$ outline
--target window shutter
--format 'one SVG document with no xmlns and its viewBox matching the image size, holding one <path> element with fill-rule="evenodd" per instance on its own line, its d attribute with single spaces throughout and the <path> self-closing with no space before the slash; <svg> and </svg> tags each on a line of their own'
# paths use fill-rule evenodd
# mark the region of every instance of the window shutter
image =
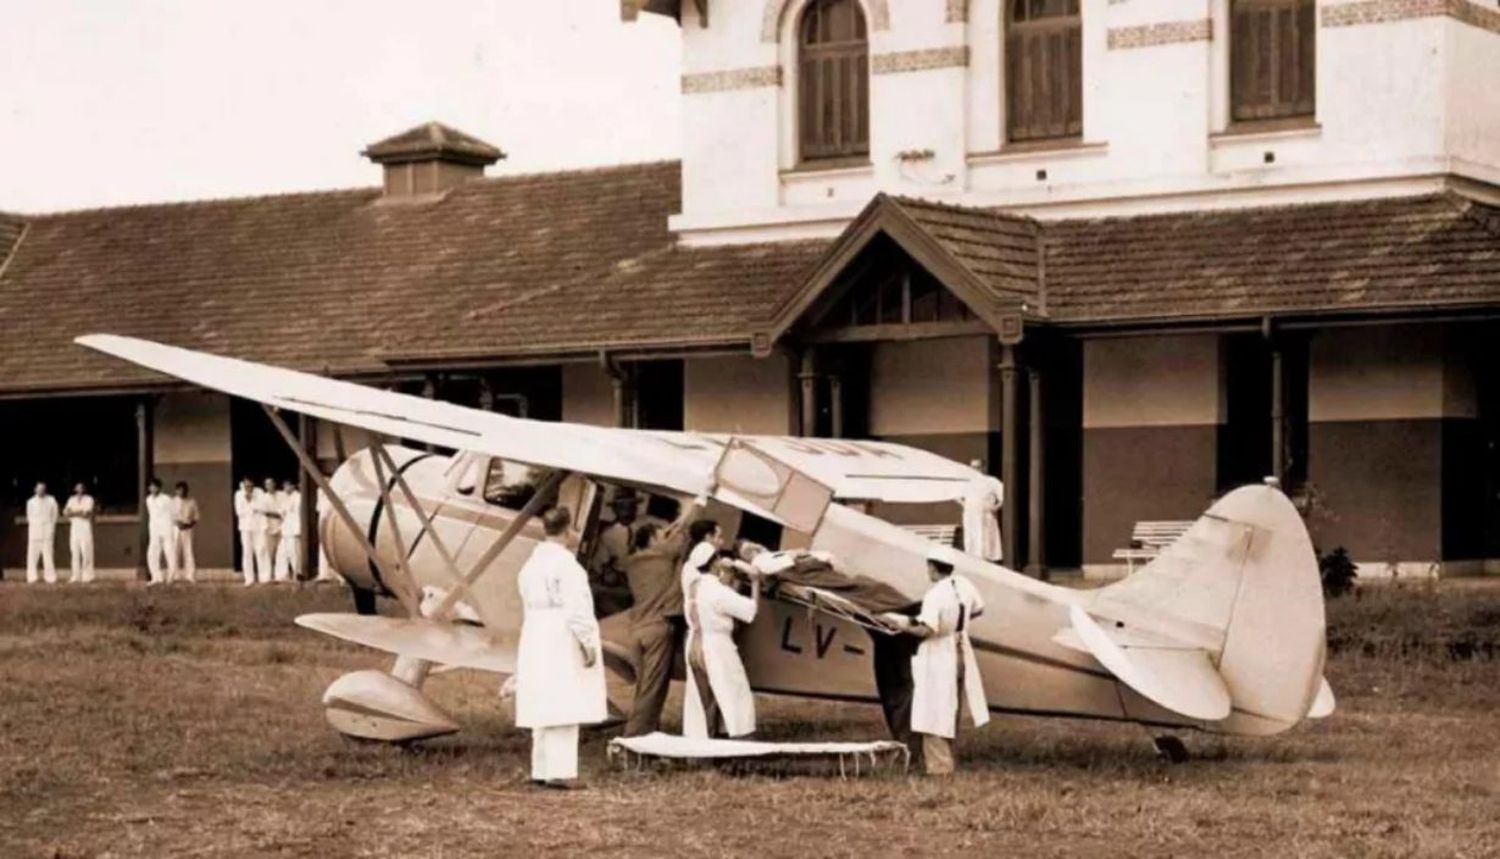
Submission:
<svg viewBox="0 0 1500 859">
<path fill-rule="evenodd" d="M 1232 117 L 1236 121 L 1252 121 L 1312 115 L 1315 111 L 1316 45 L 1316 8 L 1314 0 L 1234 0 L 1230 37 Z"/>
<path fill-rule="evenodd" d="M 815 0 L 805 11 L 800 29 L 799 96 L 799 141 L 802 160 L 853 157 L 869 154 L 869 118 L 868 47 L 864 18 L 856 0 Z"/>
<path fill-rule="evenodd" d="M 1013 142 L 1074 137 L 1082 134 L 1082 65 L 1081 18 L 1076 0 L 1010 0 L 1006 45 L 1007 92 L 1006 97 L 1008 137 Z"/>
</svg>

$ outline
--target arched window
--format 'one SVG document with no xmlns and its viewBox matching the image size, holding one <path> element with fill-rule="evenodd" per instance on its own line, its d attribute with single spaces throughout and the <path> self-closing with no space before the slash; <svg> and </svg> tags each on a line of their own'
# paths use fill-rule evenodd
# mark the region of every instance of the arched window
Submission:
<svg viewBox="0 0 1500 859">
<path fill-rule="evenodd" d="M 1008 139 L 1013 142 L 1075 137 L 1082 135 L 1082 54 L 1080 0 L 1007 0 L 1006 82 Z"/>
<path fill-rule="evenodd" d="M 805 9 L 799 28 L 799 135 L 801 160 L 861 158 L 869 154 L 869 98 L 868 43 L 865 17 L 857 0 L 812 0 Z"/>
<path fill-rule="evenodd" d="M 1312 0 L 1233 0 L 1230 37 L 1232 120 L 1242 122 L 1310 116 L 1315 112 L 1316 43 L 1316 3 Z"/>
</svg>

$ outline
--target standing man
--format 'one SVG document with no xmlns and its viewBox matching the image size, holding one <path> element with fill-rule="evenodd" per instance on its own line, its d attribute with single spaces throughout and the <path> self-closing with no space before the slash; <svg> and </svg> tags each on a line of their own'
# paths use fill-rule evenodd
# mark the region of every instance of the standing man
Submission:
<svg viewBox="0 0 1500 859">
<path fill-rule="evenodd" d="M 712 737 L 724 735 L 734 738 L 747 736 L 756 730 L 753 694 L 733 636 L 736 621 L 750 624 L 756 616 L 760 586 L 760 576 L 751 576 L 751 592 L 748 597 L 735 590 L 736 570 L 730 559 L 712 561 L 712 571 L 691 582 L 686 592 L 685 612 L 689 628 L 688 659 L 689 673 L 684 703 L 683 734 L 689 737 Z"/>
<path fill-rule="evenodd" d="M 48 492 L 45 482 L 35 484 L 33 496 L 27 501 L 26 516 L 28 527 L 27 578 L 28 585 L 36 583 L 38 578 L 38 564 L 43 567 L 46 584 L 56 583 L 56 572 L 54 560 L 55 529 L 59 516 L 58 504 Z"/>
<path fill-rule="evenodd" d="M 624 736 L 642 736 L 659 730 L 661 713 L 669 689 L 672 669 L 683 624 L 683 592 L 676 578 L 682 553 L 689 537 L 688 529 L 681 527 L 699 508 L 695 506 L 669 529 L 651 520 L 638 525 L 633 537 L 633 552 L 624 563 L 624 571 L 632 597 L 630 616 L 632 637 L 640 650 L 633 706 L 624 728 Z"/>
<path fill-rule="evenodd" d="M 154 477 L 149 480 L 145 505 L 148 518 L 148 542 L 146 562 L 150 576 L 148 587 L 174 580 L 177 574 L 176 556 L 177 540 L 177 529 L 175 521 L 175 500 L 162 492 L 162 482 Z M 165 558 L 165 570 L 161 565 Z"/>
<path fill-rule="evenodd" d="M 275 560 L 275 580 L 280 581 L 299 581 L 301 577 L 301 519 L 302 497 L 296 483 L 290 479 L 283 482 L 283 490 L 280 495 L 281 533 Z"/>
<path fill-rule="evenodd" d="M 242 572 L 246 588 L 256 584 L 258 575 L 261 581 L 267 582 L 271 581 L 271 570 L 267 562 L 257 566 L 264 553 L 265 545 L 265 519 L 261 509 L 263 492 L 255 487 L 252 478 L 242 477 L 240 489 L 234 495 L 234 507 L 242 550 Z"/>
<path fill-rule="evenodd" d="M 989 722 L 987 701 L 968 631 L 969 622 L 983 613 L 983 602 L 974 586 L 964 578 L 953 575 L 954 565 L 946 550 L 938 546 L 928 557 L 928 573 L 933 585 L 925 595 L 917 618 L 907 628 L 907 633 L 922 639 L 911 661 L 913 684 L 911 731 L 920 735 L 925 772 L 929 775 L 951 775 L 954 770 L 952 743 L 957 731 L 961 693 L 976 728 Z M 895 620 L 902 615 L 886 615 Z"/>
<path fill-rule="evenodd" d="M 96 502 L 88 493 L 84 483 L 80 482 L 74 486 L 74 492 L 64 507 L 63 515 L 70 523 L 69 543 L 71 567 L 70 583 L 89 583 L 95 579 L 94 558 L 94 543 L 92 526 L 95 515 Z"/>
<path fill-rule="evenodd" d="M 274 478 L 266 477 L 257 507 L 265 523 L 263 534 L 263 557 L 257 557 L 258 564 L 263 564 L 261 578 L 263 582 L 273 581 L 274 560 L 278 552 L 282 527 L 282 495 Z"/>
<path fill-rule="evenodd" d="M 997 518 L 1004 501 L 1004 485 L 997 477 L 984 473 L 982 461 L 972 460 L 969 466 L 981 474 L 969 482 L 962 500 L 963 513 L 962 526 L 964 552 L 994 563 L 1003 561 L 1003 546 Z"/>
<path fill-rule="evenodd" d="M 554 507 L 541 516 L 546 540 L 538 544 L 517 576 L 524 613 L 513 684 L 517 726 L 532 730 L 532 781 L 559 789 L 577 789 L 579 725 L 603 722 L 608 715 L 599 628 L 586 572 L 564 541 L 572 517 L 567 507 Z"/>
<path fill-rule="evenodd" d="M 179 481 L 175 486 L 174 515 L 176 530 L 176 551 L 180 561 L 180 567 L 188 582 L 196 582 L 196 570 L 194 546 L 194 529 L 199 520 L 199 509 L 196 499 L 191 497 L 188 483 Z"/>
</svg>

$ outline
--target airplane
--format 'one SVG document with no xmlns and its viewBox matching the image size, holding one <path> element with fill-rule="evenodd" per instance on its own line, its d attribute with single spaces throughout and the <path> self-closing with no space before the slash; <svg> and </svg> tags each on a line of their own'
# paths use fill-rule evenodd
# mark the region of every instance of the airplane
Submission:
<svg viewBox="0 0 1500 859">
<path fill-rule="evenodd" d="M 537 516 L 547 505 L 564 504 L 577 514 L 569 540 L 588 567 L 607 493 L 623 490 L 703 508 L 731 534 L 748 532 L 775 547 L 827 552 L 839 570 L 878 581 L 918 603 L 926 589 L 931 539 L 871 514 L 883 504 L 954 502 L 980 473 L 929 452 L 886 442 L 647 431 L 528 420 L 119 335 L 96 334 L 76 338 L 78 344 L 202 387 L 258 402 L 322 492 L 319 532 L 327 557 L 369 613 L 376 594 L 398 599 L 407 617 L 341 613 L 303 615 L 298 625 L 395 655 L 391 670 L 356 671 L 334 680 L 322 699 L 332 728 L 353 738 L 404 743 L 456 732 L 461 726 L 421 691 L 434 666 L 512 674 L 522 616 L 515 576 L 542 534 Z M 1052 585 L 958 551 L 947 556 L 978 590 L 987 607 L 968 627 L 991 712 L 1136 722 L 1155 732 L 1158 749 L 1175 760 L 1185 754 L 1179 732 L 1266 737 L 1334 712 L 1334 694 L 1324 678 L 1326 620 L 1318 567 L 1307 530 L 1291 501 L 1271 483 L 1232 490 L 1212 504 L 1178 541 L 1125 580 L 1091 590 Z M 739 644 L 752 689 L 764 693 L 876 703 L 871 635 L 885 634 L 873 617 L 830 597 L 767 595 Z M 326 477 L 281 416 L 289 411 L 366 432 L 375 438 Z M 625 613 L 600 620 L 613 710 L 628 709 L 635 661 Z M 397 438 L 429 449 L 380 442 Z"/>
</svg>

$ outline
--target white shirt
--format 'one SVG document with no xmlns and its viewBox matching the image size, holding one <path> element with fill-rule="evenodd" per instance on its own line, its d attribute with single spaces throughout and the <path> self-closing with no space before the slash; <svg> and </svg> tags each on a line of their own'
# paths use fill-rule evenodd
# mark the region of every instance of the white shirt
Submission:
<svg viewBox="0 0 1500 859">
<path fill-rule="evenodd" d="M 281 511 L 282 515 L 281 526 L 281 534 L 286 537 L 300 537 L 302 532 L 301 514 L 302 504 L 302 496 L 300 491 L 295 491 L 281 493 L 282 499 Z"/>
<path fill-rule="evenodd" d="M 175 499 L 163 493 L 146 496 L 145 505 L 148 516 L 148 529 L 150 534 L 157 536 L 165 536 L 173 534 L 176 529 L 176 508 Z"/>
<path fill-rule="evenodd" d="M 52 539 L 59 516 L 58 505 L 51 495 L 33 496 L 26 503 L 26 516 L 28 524 L 28 540 Z"/>
<path fill-rule="evenodd" d="M 260 489 L 253 503 L 264 524 L 263 528 L 267 534 L 275 535 L 281 533 L 282 523 L 281 516 L 283 505 L 283 492 L 277 491 L 268 493 Z"/>
<path fill-rule="evenodd" d="M 69 518 L 71 533 L 91 532 L 93 514 L 95 510 L 95 500 L 88 494 L 71 496 L 64 508 L 63 513 Z"/>
<path fill-rule="evenodd" d="M 238 529 L 243 532 L 255 533 L 264 531 L 266 526 L 264 515 L 259 511 L 259 504 L 264 495 L 263 490 L 253 487 L 248 494 L 243 488 L 235 492 L 234 501 L 235 514 L 238 524 Z"/>
</svg>

